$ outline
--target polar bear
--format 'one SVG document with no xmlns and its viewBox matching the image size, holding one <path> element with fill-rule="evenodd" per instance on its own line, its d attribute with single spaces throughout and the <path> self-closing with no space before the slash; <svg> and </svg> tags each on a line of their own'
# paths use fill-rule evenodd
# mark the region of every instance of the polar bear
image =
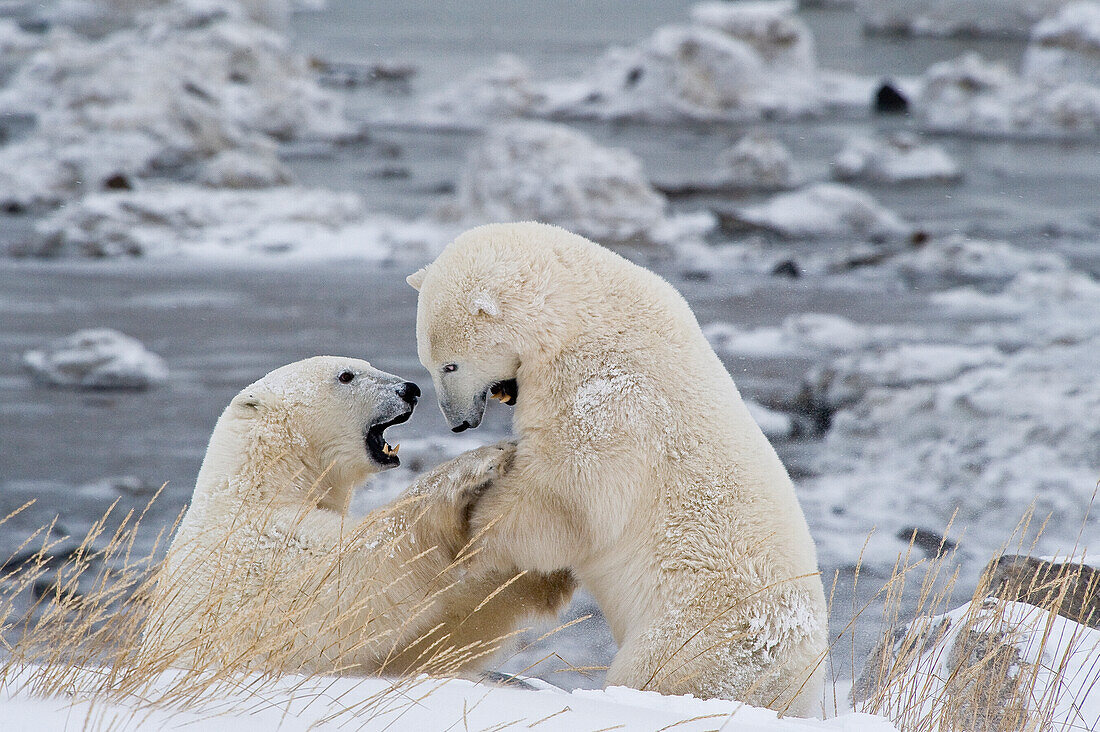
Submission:
<svg viewBox="0 0 1100 732">
<path fill-rule="evenodd" d="M 420 392 L 417 386 L 352 358 L 315 357 L 276 369 L 240 392 L 217 420 L 191 501 L 171 545 L 152 596 L 140 654 L 154 668 L 214 669 L 234 665 L 272 670 L 346 674 L 469 673 L 485 665 L 525 614 L 555 611 L 571 594 L 572 578 L 561 573 L 548 577 L 497 569 L 475 572 L 463 552 L 472 502 L 507 466 L 512 451 L 495 445 L 471 451 L 424 475 L 392 505 L 355 522 L 346 516 L 352 491 L 371 474 L 399 464 L 398 447 L 387 443 L 384 430 L 409 419 Z"/>
<path fill-rule="evenodd" d="M 785 467 L 747 410 L 729 374 L 710 347 L 686 301 L 662 278 L 583 238 L 556 227 L 534 223 L 482 225 L 459 236 L 433 262 L 407 279 L 418 291 L 417 338 L 420 360 L 431 373 L 443 414 L 456 432 L 479 425 L 489 396 L 515 403 L 514 428 L 519 440 L 511 468 L 478 503 L 471 516 L 483 561 L 545 573 L 566 567 L 595 595 L 619 646 L 606 683 L 677 694 L 731 698 L 796 714 L 810 714 L 819 702 L 827 629 L 826 606 L 812 539 Z"/>
</svg>

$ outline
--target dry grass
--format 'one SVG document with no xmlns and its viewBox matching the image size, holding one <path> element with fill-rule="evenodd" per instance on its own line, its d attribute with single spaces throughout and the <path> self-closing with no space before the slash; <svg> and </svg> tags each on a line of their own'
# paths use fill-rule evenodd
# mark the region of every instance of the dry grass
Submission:
<svg viewBox="0 0 1100 732">
<path fill-rule="evenodd" d="M 0 694 L 69 699 L 92 704 L 84 729 L 111 729 L 119 724 L 108 708 L 119 703 L 136 715 L 126 726 L 152 712 L 203 710 L 211 715 L 273 704 L 274 697 L 289 701 L 311 673 L 338 676 L 385 675 L 394 679 L 382 694 L 375 687 L 346 701 L 337 699 L 331 720 L 344 715 L 368 719 L 376 712 L 416 701 L 403 698 L 421 673 L 437 677 L 462 676 L 513 645 L 519 629 L 486 638 L 463 630 L 463 621 L 475 622 L 485 605 L 501 601 L 522 576 L 511 577 L 496 587 L 484 587 L 480 602 L 447 621 L 454 636 L 440 623 L 424 630 L 418 619 L 431 612 L 436 601 L 454 590 L 456 569 L 474 557 L 467 548 L 417 594 L 393 595 L 405 577 L 416 572 L 419 553 L 405 559 L 384 584 L 346 581 L 352 572 L 391 559 L 404 535 L 381 526 L 402 504 L 372 514 L 365 522 L 351 527 L 336 548 L 326 552 L 307 547 L 314 561 L 299 570 L 302 550 L 291 531 L 249 555 L 229 535 L 205 562 L 215 567 L 207 592 L 197 604 L 184 587 L 192 577 L 173 578 L 163 557 L 168 538 L 176 527 L 167 527 L 154 539 L 152 552 L 134 552 L 142 520 L 159 493 L 144 509 L 117 516 L 117 503 L 94 526 L 72 552 L 51 525 L 42 527 L 8 557 L 0 581 Z M 380 666 L 364 671 L 362 657 L 383 658 Z M 0 520 L 0 529 L 20 512 L 25 506 Z"/>
<path fill-rule="evenodd" d="M 1034 517 L 1028 511 L 1011 538 L 991 560 L 972 593 L 960 600 L 956 596 L 959 583 L 957 549 L 942 546 L 938 557 L 914 559 L 913 542 L 898 560 L 890 577 L 871 602 L 853 612 L 854 617 L 881 603 L 883 634 L 859 673 L 853 661 L 851 698 L 859 710 L 888 717 L 902 732 L 994 732 L 1020 730 L 1092 730 L 1097 721 L 1080 713 L 1086 703 L 1096 706 L 1100 683 L 1100 648 L 1083 645 L 1083 635 L 1100 620 L 1093 609 L 1100 603 L 1099 573 L 1078 563 L 1052 564 L 1031 558 L 1045 524 L 1033 532 Z M 902 619 L 900 609 L 907 584 L 917 583 L 916 616 Z M 841 633 L 836 642 L 853 641 L 852 624 Z M 1068 556 L 1082 556 L 1081 547 L 1074 546 Z M 837 707 L 844 707 L 842 700 L 832 700 Z"/>
<path fill-rule="evenodd" d="M 62 562 L 49 561 L 60 540 L 52 526 L 43 527 L 14 552 L 0 578 L 0 634 L 5 650 L 0 666 L 0 693 L 73 698 L 103 708 L 120 702 L 137 715 L 154 711 L 207 709 L 210 714 L 232 711 L 225 703 L 267 705 L 267 694 L 294 695 L 286 680 L 294 672 L 357 675 L 355 660 L 365 648 L 392 660 L 378 671 L 397 676 L 386 691 L 359 694 L 338 707 L 328 721 L 347 715 L 361 721 L 399 704 L 419 703 L 416 675 L 453 676 L 508 647 L 517 633 L 457 644 L 437 627 L 411 636 L 401 631 L 429 611 L 435 599 L 454 588 L 446 573 L 421 596 L 407 597 L 394 609 L 407 621 L 403 625 L 379 616 L 374 594 L 362 595 L 362 586 L 321 588 L 347 565 L 364 566 L 392 554 L 401 532 L 379 532 L 372 521 L 351 528 L 336 552 L 320 557 L 308 573 L 292 571 L 287 555 L 301 550 L 289 541 L 267 547 L 264 561 L 224 561 L 208 602 L 193 612 L 199 628 L 188 642 L 165 645 L 143 641 L 143 635 L 157 636 L 156 596 L 173 602 L 178 588 L 157 586 L 164 547 L 173 527 L 164 527 L 150 552 L 135 553 L 135 539 L 151 503 L 142 510 L 119 514 L 114 505 Z M 937 560 L 916 556 L 911 543 L 872 602 L 852 614 L 856 617 L 882 605 L 884 635 L 860 675 L 853 662 L 854 696 L 861 710 L 886 716 L 905 732 L 1088 729 L 1086 719 L 1054 727 L 1056 711 L 1084 703 L 1100 684 L 1100 656 L 1069 679 L 1080 640 L 1058 623 L 1061 616 L 1095 625 L 1098 619 L 1088 614 L 1098 576 L 1068 565 L 1057 570 L 1020 575 L 1016 583 L 993 570 L 984 574 L 965 611 L 939 617 L 963 603 L 952 597 L 958 584 L 955 551 L 944 551 Z M 1032 649 L 1020 653 L 1020 605 L 1011 600 L 1026 600 L 1050 611 L 1028 615 Z M 1033 553 L 1034 544 L 1022 544 L 1032 522 L 1028 515 L 997 557 Z M 901 616 L 901 599 L 907 588 L 917 590 L 917 620 Z M 317 647 L 319 627 L 354 627 Z M 84 726 L 108 730 L 115 722 L 92 711 Z M 255 589 L 242 611 L 234 590 L 245 585 Z M 469 548 L 460 551 L 453 568 L 471 560 Z M 389 593 L 397 579 L 371 589 L 371 593 Z M 848 643 L 853 635 L 851 623 L 834 643 Z M 485 603 L 508 591 L 504 585 L 486 595 Z M 0 519 L 0 531 L 16 513 Z M 16 554 L 25 560 L 12 567 Z"/>
</svg>

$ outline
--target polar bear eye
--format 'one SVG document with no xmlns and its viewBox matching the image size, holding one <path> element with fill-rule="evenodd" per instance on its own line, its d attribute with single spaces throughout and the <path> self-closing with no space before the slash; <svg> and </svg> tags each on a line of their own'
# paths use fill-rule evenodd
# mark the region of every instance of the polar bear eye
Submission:
<svg viewBox="0 0 1100 732">
<path fill-rule="evenodd" d="M 345 384 L 349 383 L 355 379 L 355 375 L 352 371 L 345 370 L 339 374 L 337 378 L 340 382 Z"/>
<path fill-rule="evenodd" d="M 443 366 L 443 371 L 448 373 L 456 371 L 458 367 L 456 363 L 450 363 Z"/>
</svg>

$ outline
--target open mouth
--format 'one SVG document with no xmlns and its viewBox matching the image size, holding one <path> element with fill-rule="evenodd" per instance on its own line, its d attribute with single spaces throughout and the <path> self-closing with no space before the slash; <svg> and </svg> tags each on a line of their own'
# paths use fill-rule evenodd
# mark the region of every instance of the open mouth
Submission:
<svg viewBox="0 0 1100 732">
<path fill-rule="evenodd" d="M 505 404 L 510 405 L 516 404 L 518 397 L 518 385 L 516 379 L 511 379 L 498 382 L 490 386 L 490 392 L 491 396 Z"/>
<path fill-rule="evenodd" d="M 400 464 L 398 453 L 400 445 L 389 446 L 384 436 L 384 431 L 391 426 L 405 422 L 410 418 L 413 410 L 410 408 L 407 412 L 388 421 L 375 424 L 368 428 L 365 435 L 365 444 L 370 457 L 377 463 L 384 466 L 396 466 Z"/>
</svg>

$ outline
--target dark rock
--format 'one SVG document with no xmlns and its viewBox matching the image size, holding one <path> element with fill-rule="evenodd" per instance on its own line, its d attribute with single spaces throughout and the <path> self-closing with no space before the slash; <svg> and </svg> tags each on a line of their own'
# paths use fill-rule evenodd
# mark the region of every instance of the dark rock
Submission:
<svg viewBox="0 0 1100 732">
<path fill-rule="evenodd" d="M 105 190 L 133 190 L 134 187 L 129 177 L 121 173 L 116 173 L 103 180 L 102 185 Z"/>
<path fill-rule="evenodd" d="M 908 542 L 932 559 L 956 549 L 957 543 L 934 531 L 915 527 L 907 527 L 898 531 L 896 535 L 898 539 Z"/>
<path fill-rule="evenodd" d="M 875 112 L 881 114 L 907 114 L 909 110 L 909 102 L 907 98 L 893 83 L 887 81 L 882 83 L 876 92 L 874 98 L 873 107 Z"/>
<path fill-rule="evenodd" d="M 989 584 L 988 595 L 1008 601 L 1021 602 L 1054 611 L 1069 619 L 1092 628 L 1100 628 L 1100 569 L 1079 563 L 1057 563 L 1021 555 L 1006 555 L 994 559 L 985 567 L 984 574 Z"/>
<path fill-rule="evenodd" d="M 772 276 L 780 276 L 795 279 L 801 277 L 802 273 L 796 261 L 791 259 L 787 259 L 780 262 L 774 266 L 771 272 Z"/>
</svg>

